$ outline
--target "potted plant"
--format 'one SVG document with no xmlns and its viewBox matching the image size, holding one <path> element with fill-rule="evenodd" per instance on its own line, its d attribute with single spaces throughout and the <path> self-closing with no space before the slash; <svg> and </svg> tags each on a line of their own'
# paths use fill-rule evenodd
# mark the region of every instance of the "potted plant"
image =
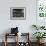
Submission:
<svg viewBox="0 0 46 46">
<path fill-rule="evenodd" d="M 40 41 L 42 38 L 46 38 L 43 36 L 46 36 L 46 33 L 44 32 L 35 32 L 33 35 L 36 37 L 38 42 L 40 43 Z"/>
<path fill-rule="evenodd" d="M 38 30 L 38 26 L 36 25 L 32 25 L 32 27 L 36 29 L 37 30 Z"/>
<path fill-rule="evenodd" d="M 45 29 L 45 26 L 43 26 L 33 25 L 31 26 L 37 30 L 41 29 Z"/>
</svg>

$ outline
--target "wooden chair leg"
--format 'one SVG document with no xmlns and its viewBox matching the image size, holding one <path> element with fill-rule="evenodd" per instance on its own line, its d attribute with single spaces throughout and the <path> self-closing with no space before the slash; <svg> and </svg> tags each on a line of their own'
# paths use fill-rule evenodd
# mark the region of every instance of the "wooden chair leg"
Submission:
<svg viewBox="0 0 46 46">
<path fill-rule="evenodd" d="M 7 46 L 7 32 L 5 35 L 5 40 L 4 43 L 5 41 L 5 46 Z"/>
<path fill-rule="evenodd" d="M 5 40 L 5 46 L 7 46 L 7 42 Z"/>
<path fill-rule="evenodd" d="M 18 33 L 17 35 L 17 46 L 18 46 Z"/>
<path fill-rule="evenodd" d="M 18 46 L 18 33 L 16 39 L 17 41 L 15 46 Z"/>
</svg>

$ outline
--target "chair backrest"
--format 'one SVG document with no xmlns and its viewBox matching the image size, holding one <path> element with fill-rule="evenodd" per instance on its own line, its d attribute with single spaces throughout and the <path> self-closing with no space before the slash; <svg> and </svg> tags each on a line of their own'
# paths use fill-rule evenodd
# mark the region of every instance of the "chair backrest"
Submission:
<svg viewBox="0 0 46 46">
<path fill-rule="evenodd" d="M 20 38 L 19 36 L 19 41 L 22 42 L 28 42 L 29 40 L 29 33 L 21 33 Z"/>
</svg>

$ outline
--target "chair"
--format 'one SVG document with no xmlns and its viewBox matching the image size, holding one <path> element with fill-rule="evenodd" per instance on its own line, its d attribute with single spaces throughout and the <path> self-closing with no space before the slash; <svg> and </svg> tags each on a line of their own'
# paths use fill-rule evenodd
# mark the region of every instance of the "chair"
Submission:
<svg viewBox="0 0 46 46">
<path fill-rule="evenodd" d="M 23 41 L 19 42 L 19 46 L 30 46 L 29 37 L 29 33 L 21 33 L 21 37 L 23 37 L 19 39 L 21 40 L 22 39 L 23 40 L 25 41 Z M 24 40 L 24 39 L 25 39 L 26 40 Z"/>
<path fill-rule="evenodd" d="M 5 46 L 7 46 L 8 42 L 7 43 L 7 38 L 13 37 L 12 38 L 14 37 L 12 36 L 17 36 L 17 38 L 14 39 L 17 40 L 16 42 L 16 46 L 18 46 L 18 31 L 18 27 L 15 28 L 11 28 L 11 33 L 5 33 Z"/>
<path fill-rule="evenodd" d="M 16 46 L 18 46 L 18 37 L 18 33 L 17 35 L 15 34 L 11 35 L 13 34 L 6 33 L 5 36 L 5 46 L 9 45 L 8 44 L 7 39 L 11 37 L 12 36 L 17 36 L 15 39 L 16 41 Z"/>
</svg>

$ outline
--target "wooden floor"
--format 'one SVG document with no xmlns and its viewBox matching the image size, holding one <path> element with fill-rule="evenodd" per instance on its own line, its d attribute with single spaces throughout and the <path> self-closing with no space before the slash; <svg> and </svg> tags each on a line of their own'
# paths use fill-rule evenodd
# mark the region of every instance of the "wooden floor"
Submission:
<svg viewBox="0 0 46 46">
<path fill-rule="evenodd" d="M 14 43 L 10 42 L 10 44 L 9 42 L 7 46 L 15 46 L 15 41 Z M 37 43 L 32 42 L 31 44 L 30 42 L 30 46 L 37 46 Z M 3 41 L 2 44 L 0 41 L 0 46 L 4 46 L 4 45 Z M 46 46 L 46 44 L 45 42 L 44 45 L 41 46 Z M 24 44 L 24 46 L 25 46 L 25 45 Z"/>
</svg>

